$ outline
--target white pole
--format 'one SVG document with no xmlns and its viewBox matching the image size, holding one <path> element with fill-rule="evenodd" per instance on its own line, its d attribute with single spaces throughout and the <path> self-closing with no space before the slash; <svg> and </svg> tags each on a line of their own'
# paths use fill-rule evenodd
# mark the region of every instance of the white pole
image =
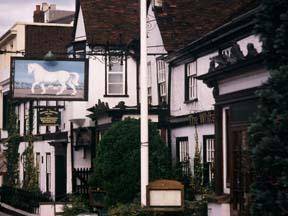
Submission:
<svg viewBox="0 0 288 216">
<path fill-rule="evenodd" d="M 148 126 L 148 107 L 147 72 L 147 36 L 146 21 L 146 17 L 147 9 L 146 0 L 141 0 L 140 9 L 140 26 L 141 30 L 140 41 L 141 45 L 140 66 L 140 77 L 141 81 L 140 85 L 141 91 L 141 203 L 142 207 L 147 206 L 147 202 L 146 187 L 149 182 L 149 159 Z"/>
</svg>

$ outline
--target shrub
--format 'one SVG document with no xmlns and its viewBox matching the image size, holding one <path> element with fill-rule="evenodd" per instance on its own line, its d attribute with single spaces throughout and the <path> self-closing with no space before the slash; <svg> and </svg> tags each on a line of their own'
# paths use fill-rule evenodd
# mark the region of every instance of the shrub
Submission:
<svg viewBox="0 0 288 216">
<path fill-rule="evenodd" d="M 72 195 L 68 197 L 69 203 L 69 204 L 73 205 L 71 206 L 66 205 L 64 208 L 64 212 L 63 212 L 62 216 L 77 216 L 78 214 L 85 213 L 89 213 L 90 211 L 89 203 L 87 198 L 85 196 L 77 195 Z"/>
<path fill-rule="evenodd" d="M 91 186 L 95 187 L 99 187 L 105 190 L 108 196 L 108 205 L 118 203 L 116 202 L 124 203 L 131 202 L 140 191 L 140 121 L 133 119 L 127 119 L 113 125 L 110 130 L 108 130 L 99 144 L 94 165 L 95 169 L 90 182 Z M 150 181 L 157 179 L 171 177 L 171 173 L 168 149 L 159 136 L 157 128 L 155 124 L 151 123 L 149 125 L 149 169 Z"/>
<path fill-rule="evenodd" d="M 109 209 L 108 214 L 110 216 L 207 216 L 207 205 L 206 201 L 195 201 L 193 202 L 186 202 L 185 205 L 186 206 L 183 211 L 175 212 L 154 211 L 149 210 L 141 208 L 139 202 L 135 202 L 128 204 L 118 204 Z"/>
</svg>

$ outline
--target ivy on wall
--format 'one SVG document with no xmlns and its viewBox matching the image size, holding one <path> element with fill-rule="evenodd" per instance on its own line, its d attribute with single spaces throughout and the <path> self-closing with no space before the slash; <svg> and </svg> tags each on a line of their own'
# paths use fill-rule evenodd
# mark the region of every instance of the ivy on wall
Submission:
<svg viewBox="0 0 288 216">
<path fill-rule="evenodd" d="M 4 184 L 11 187 L 18 187 L 19 185 L 19 156 L 18 151 L 20 142 L 19 129 L 18 131 L 17 117 L 15 113 L 15 103 L 10 100 L 8 104 L 9 108 L 8 128 L 8 137 L 6 145 L 7 150 L 5 152 L 7 160 L 7 176 L 5 179 Z"/>
</svg>

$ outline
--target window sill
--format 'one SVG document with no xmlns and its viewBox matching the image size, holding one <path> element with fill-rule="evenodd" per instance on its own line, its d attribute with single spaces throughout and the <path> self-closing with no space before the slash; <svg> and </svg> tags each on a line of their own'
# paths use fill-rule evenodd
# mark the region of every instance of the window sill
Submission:
<svg viewBox="0 0 288 216">
<path fill-rule="evenodd" d="M 108 95 L 106 94 L 102 96 L 107 97 L 118 97 L 116 98 L 123 97 L 129 97 L 129 95 Z"/>
<path fill-rule="evenodd" d="M 186 104 L 195 103 L 193 102 L 198 102 L 198 98 L 196 98 L 194 99 L 185 101 L 184 103 Z"/>
</svg>

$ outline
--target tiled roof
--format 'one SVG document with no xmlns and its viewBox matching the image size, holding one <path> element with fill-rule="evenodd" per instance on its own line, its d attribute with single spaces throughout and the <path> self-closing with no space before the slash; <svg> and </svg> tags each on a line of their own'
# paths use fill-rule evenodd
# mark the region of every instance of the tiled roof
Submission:
<svg viewBox="0 0 288 216">
<path fill-rule="evenodd" d="M 26 28 L 25 39 L 26 37 L 25 43 L 25 47 L 26 55 L 31 57 L 44 56 L 49 50 L 56 54 L 59 53 L 67 53 L 67 47 L 72 41 L 72 26 L 70 27 L 64 26 L 66 27 L 60 26 L 47 26 L 27 25 Z M 60 55 L 63 56 L 65 55 Z"/>
<path fill-rule="evenodd" d="M 90 45 L 105 45 L 109 43 L 111 45 L 118 45 L 121 43 L 127 45 L 135 39 L 139 37 L 140 26 L 139 11 L 139 0 L 115 0 L 111 1 L 103 0 L 80 0 L 80 4 L 82 9 L 86 32 L 87 40 Z"/>
<path fill-rule="evenodd" d="M 256 7 L 258 4 L 258 0 L 213 0 L 163 0 L 164 4 L 162 9 L 155 10 L 157 20 L 162 36 L 165 47 L 167 51 L 172 51 L 180 48 L 204 35 L 229 21 L 233 18 L 242 14 Z"/>
</svg>

